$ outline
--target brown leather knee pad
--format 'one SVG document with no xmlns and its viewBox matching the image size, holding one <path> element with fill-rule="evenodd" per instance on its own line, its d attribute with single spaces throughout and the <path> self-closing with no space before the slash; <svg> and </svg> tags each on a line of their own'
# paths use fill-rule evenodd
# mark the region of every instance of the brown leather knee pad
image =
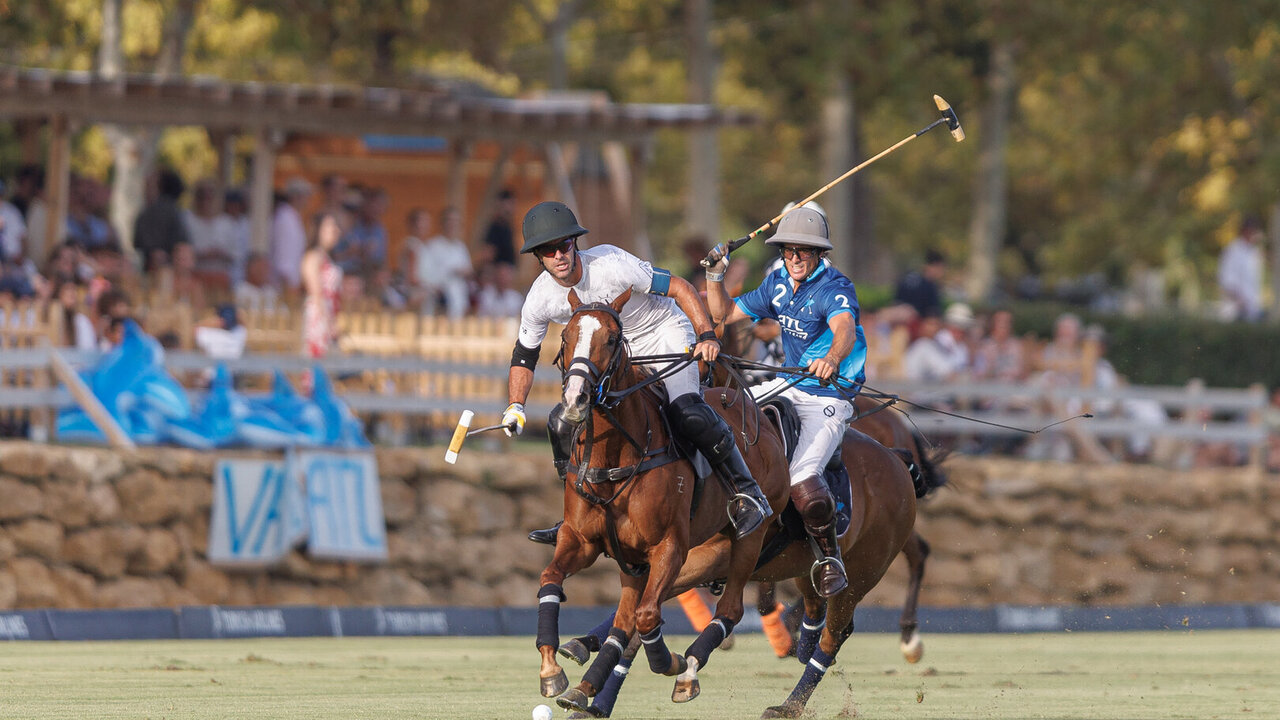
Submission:
<svg viewBox="0 0 1280 720">
<path fill-rule="evenodd" d="M 791 497 L 806 527 L 819 531 L 826 528 L 835 518 L 835 502 L 825 482 L 819 476 L 812 476 L 790 487 Z"/>
</svg>

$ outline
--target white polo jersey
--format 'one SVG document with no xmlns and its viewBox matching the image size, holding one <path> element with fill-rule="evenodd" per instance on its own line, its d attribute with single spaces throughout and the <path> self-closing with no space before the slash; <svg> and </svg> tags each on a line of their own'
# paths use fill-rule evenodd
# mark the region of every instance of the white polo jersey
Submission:
<svg viewBox="0 0 1280 720">
<path fill-rule="evenodd" d="M 601 245 L 578 251 L 577 257 L 582 266 L 582 277 L 572 288 L 561 286 L 549 273 L 542 273 L 530 287 L 522 307 L 518 341 L 524 348 L 533 349 L 540 347 L 546 335 L 549 323 L 567 324 L 572 315 L 567 294 L 573 289 L 582 303 L 609 303 L 629 289 L 633 293 L 620 312 L 624 333 L 634 355 L 660 354 L 684 352 L 695 343 L 692 324 L 672 299 L 665 296 L 670 284 L 670 274 L 615 246 Z M 664 380 L 672 400 L 687 392 L 696 392 L 698 385 L 696 362 Z"/>
</svg>

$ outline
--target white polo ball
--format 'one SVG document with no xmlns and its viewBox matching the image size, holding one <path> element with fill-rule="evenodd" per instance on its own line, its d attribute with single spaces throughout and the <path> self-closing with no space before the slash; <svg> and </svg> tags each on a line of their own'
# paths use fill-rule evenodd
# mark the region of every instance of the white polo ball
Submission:
<svg viewBox="0 0 1280 720">
<path fill-rule="evenodd" d="M 552 710 L 548 705 L 540 704 L 532 709 L 532 720 L 551 720 L 553 716 Z"/>
</svg>

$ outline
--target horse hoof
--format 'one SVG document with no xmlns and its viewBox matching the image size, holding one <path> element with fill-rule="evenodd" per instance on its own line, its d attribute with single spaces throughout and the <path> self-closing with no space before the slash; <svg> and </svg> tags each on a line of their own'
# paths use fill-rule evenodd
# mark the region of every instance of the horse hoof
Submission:
<svg viewBox="0 0 1280 720">
<path fill-rule="evenodd" d="M 697 677 L 698 661 L 691 657 L 687 661 L 687 669 L 678 674 L 672 695 L 672 701 L 676 703 L 683 703 L 691 701 L 700 694 L 700 683 Z"/>
<path fill-rule="evenodd" d="M 717 650 L 730 650 L 734 647 L 736 635 L 730 634 L 723 639 Z"/>
<path fill-rule="evenodd" d="M 909 640 L 905 642 L 900 643 L 900 648 L 905 660 L 909 663 L 914 664 L 919 662 L 923 655 L 924 650 L 922 640 L 918 632 L 913 632 Z"/>
<path fill-rule="evenodd" d="M 567 720 L 588 720 L 592 718 L 606 718 L 610 715 L 594 707 L 590 707 L 585 711 L 575 711 L 567 715 Z"/>
<path fill-rule="evenodd" d="M 559 647 L 558 652 L 560 656 L 570 660 L 580 666 L 584 665 L 590 658 L 590 652 L 585 645 L 579 640 L 575 638 L 566 642 Z"/>
<path fill-rule="evenodd" d="M 801 716 L 803 710 L 803 706 L 797 707 L 786 705 L 768 707 L 761 715 L 762 720 L 766 720 L 780 718 L 797 718 Z"/>
<path fill-rule="evenodd" d="M 582 691 L 577 688 L 573 688 L 556 698 L 557 705 L 566 710 L 574 710 L 590 714 L 589 699 Z"/>
<path fill-rule="evenodd" d="M 563 669 L 559 669 L 558 673 L 552 677 L 541 678 L 541 693 L 543 697 L 553 697 L 558 695 L 563 692 L 568 688 L 569 682 Z"/>
<path fill-rule="evenodd" d="M 688 663 L 684 657 L 671 653 L 672 662 L 667 671 L 663 675 L 670 676 L 678 676 L 684 674 L 688 669 Z"/>
</svg>

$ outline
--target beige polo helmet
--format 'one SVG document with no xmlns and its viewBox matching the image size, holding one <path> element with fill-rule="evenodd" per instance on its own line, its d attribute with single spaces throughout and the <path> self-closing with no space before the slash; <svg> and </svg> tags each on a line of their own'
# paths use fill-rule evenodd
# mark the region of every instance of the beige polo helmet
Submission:
<svg viewBox="0 0 1280 720">
<path fill-rule="evenodd" d="M 815 247 L 825 250 L 831 250 L 833 246 L 829 239 L 828 225 L 825 216 L 817 209 L 804 205 L 786 214 L 780 222 L 776 233 L 765 241 L 771 245 L 795 245 Z"/>
</svg>

